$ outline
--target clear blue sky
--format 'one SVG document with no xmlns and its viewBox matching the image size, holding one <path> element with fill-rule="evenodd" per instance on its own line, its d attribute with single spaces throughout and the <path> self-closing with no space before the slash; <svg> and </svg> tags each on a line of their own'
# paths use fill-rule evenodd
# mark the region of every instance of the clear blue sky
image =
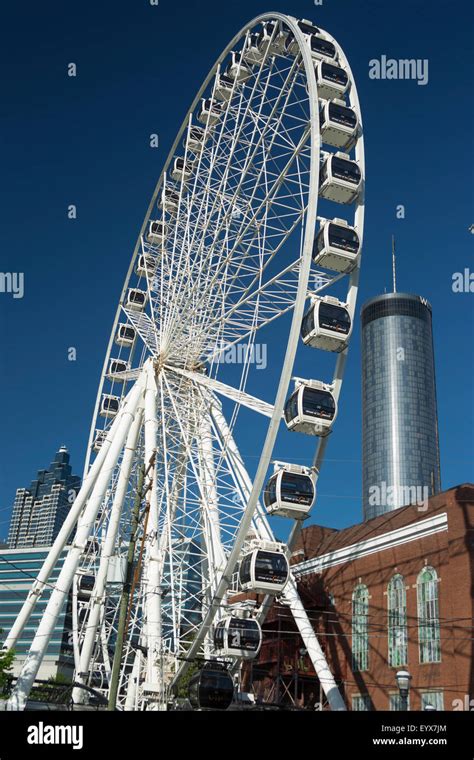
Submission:
<svg viewBox="0 0 474 760">
<path fill-rule="evenodd" d="M 474 272 L 474 237 L 467 230 L 473 221 L 472 2 L 324 0 L 323 6 L 292 0 L 272 2 L 173 2 L 162 0 L 156 8 L 144 0 L 34 3 L 29 1 L 2 9 L 2 158 L 1 234 L 2 272 L 25 272 L 25 294 L 22 300 L 0 293 L 2 431 L 0 483 L 0 537 L 7 534 L 10 507 L 17 487 L 27 485 L 39 468 L 47 466 L 61 443 L 70 447 L 74 471 L 81 473 L 92 408 L 109 332 L 131 252 L 161 166 L 194 94 L 222 48 L 247 19 L 271 9 L 314 20 L 337 37 L 349 58 L 358 84 L 364 118 L 367 156 L 366 231 L 360 303 L 390 287 L 390 235 L 397 234 L 399 290 L 421 293 L 433 304 L 443 487 L 473 480 L 473 293 L 452 293 L 452 274 L 467 268 Z M 352 341 L 339 418 L 329 448 L 313 520 L 340 528 L 361 520 L 360 339 L 358 325 Z M 429 84 L 420 87 L 413 81 L 370 80 L 368 60 L 381 57 L 429 59 Z M 78 220 L 67 220 L 67 204 L 77 204 Z M 406 220 L 395 219 L 396 204 L 406 205 Z M 148 137 L 157 131 L 161 147 L 150 149 Z M 78 77 L 66 76 L 67 63 L 77 63 Z M 66 360 L 69 346 L 77 348 L 77 362 Z M 252 454 L 251 438 L 240 445 Z"/>
</svg>

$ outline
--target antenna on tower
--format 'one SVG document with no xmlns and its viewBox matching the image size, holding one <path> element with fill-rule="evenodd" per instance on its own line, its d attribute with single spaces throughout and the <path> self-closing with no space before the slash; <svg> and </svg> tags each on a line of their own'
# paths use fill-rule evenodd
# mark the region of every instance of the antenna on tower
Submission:
<svg viewBox="0 0 474 760">
<path fill-rule="evenodd" d="M 393 234 L 392 237 L 392 261 L 393 283 L 393 292 L 395 293 L 397 292 L 396 287 L 396 265 L 395 244 L 395 238 Z"/>
</svg>

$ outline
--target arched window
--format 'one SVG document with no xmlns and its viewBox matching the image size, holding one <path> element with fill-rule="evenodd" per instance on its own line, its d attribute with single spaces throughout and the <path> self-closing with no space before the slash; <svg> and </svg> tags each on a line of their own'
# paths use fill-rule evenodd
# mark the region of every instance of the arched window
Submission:
<svg viewBox="0 0 474 760">
<path fill-rule="evenodd" d="M 359 584 L 354 590 L 352 598 L 352 667 L 353 671 L 363 671 L 368 669 L 368 625 L 369 595 L 367 586 L 363 584 Z"/>
<path fill-rule="evenodd" d="M 397 574 L 393 576 L 388 585 L 387 593 L 388 601 L 388 659 L 389 665 L 399 667 L 397 666 L 407 665 L 408 658 L 407 645 L 407 623 L 406 592 L 404 580 L 402 575 Z"/>
<path fill-rule="evenodd" d="M 419 630 L 419 653 L 420 663 L 441 662 L 441 657 L 438 592 L 438 579 L 436 571 L 432 567 L 426 566 L 420 573 L 417 580 L 418 632 Z"/>
</svg>

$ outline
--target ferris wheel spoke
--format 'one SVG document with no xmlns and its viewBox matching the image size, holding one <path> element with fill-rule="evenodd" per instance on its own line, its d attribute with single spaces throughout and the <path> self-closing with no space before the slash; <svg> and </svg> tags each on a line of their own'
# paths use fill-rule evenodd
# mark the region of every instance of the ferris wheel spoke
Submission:
<svg viewBox="0 0 474 760">
<path fill-rule="evenodd" d="M 240 177 L 239 182 L 236 189 L 234 193 L 234 200 L 244 179 L 246 174 L 246 170 L 245 169 L 239 173 Z M 263 202 L 250 220 L 250 224 L 255 221 L 256 214 L 260 211 L 263 206 Z M 196 259 L 201 267 L 203 265 L 202 256 L 197 256 Z M 247 162 L 247 166 L 252 166 L 253 153 L 249 158 Z M 254 182 L 254 188 L 258 187 L 258 178 L 261 174 L 262 170 L 261 168 L 257 177 L 257 182 Z M 258 149 L 259 145 L 262 139 L 261 137 L 260 139 L 255 147 L 254 152 L 255 154 Z M 282 108 L 282 112 L 279 117 L 279 122 L 281 121 L 284 111 Z M 253 200 L 255 193 L 255 188 L 250 199 Z M 284 87 L 281 93 L 279 97 L 283 97 Z M 222 226 L 218 226 L 218 231 L 222 230 Z M 202 251 L 198 249 L 198 254 L 202 253 Z M 272 142 L 274 138 L 272 138 Z"/>
<path fill-rule="evenodd" d="M 273 407 L 272 405 L 253 396 L 202 374 L 171 365 L 166 365 L 166 370 L 188 378 L 198 384 L 210 389 L 223 396 L 267 417 L 272 417 L 273 413 Z"/>
</svg>

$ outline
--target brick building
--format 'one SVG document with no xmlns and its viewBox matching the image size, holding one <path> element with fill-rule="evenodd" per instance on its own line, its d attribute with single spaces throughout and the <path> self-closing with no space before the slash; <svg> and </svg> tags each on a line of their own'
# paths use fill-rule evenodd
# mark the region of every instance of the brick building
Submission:
<svg viewBox="0 0 474 760">
<path fill-rule="evenodd" d="M 398 710 L 400 706 L 395 674 L 400 668 L 411 672 L 410 709 L 419 711 L 428 703 L 439 710 L 468 709 L 474 709 L 473 633 L 474 539 L 474 485 L 465 484 L 434 496 L 423 506 L 407 506 L 343 530 L 325 528 L 315 525 L 304 528 L 292 556 L 292 563 L 301 596 L 349 709 Z M 266 621 L 263 646 L 258 660 L 250 666 L 247 683 L 263 700 L 310 706 L 323 700 L 317 679 L 288 609 L 276 603 Z"/>
</svg>

